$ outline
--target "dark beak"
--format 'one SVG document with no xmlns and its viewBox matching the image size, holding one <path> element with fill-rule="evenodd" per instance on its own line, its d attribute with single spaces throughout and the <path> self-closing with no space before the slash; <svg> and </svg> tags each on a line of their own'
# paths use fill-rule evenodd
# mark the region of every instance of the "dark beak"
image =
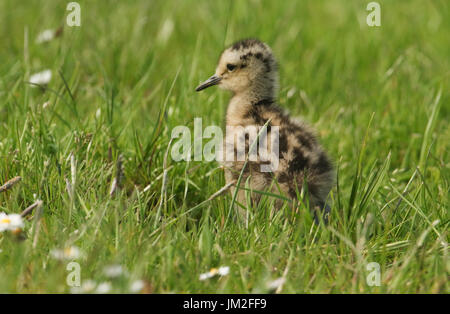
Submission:
<svg viewBox="0 0 450 314">
<path fill-rule="evenodd" d="M 202 83 L 195 89 L 197 92 L 207 88 L 211 86 L 216 85 L 220 82 L 222 78 L 219 77 L 215 75 L 214 75 L 209 78 L 209 79 Z"/>
</svg>

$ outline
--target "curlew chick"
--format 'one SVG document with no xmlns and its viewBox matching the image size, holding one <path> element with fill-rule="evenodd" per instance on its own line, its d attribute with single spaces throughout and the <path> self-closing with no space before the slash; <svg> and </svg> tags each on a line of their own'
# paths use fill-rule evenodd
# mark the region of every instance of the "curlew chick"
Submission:
<svg viewBox="0 0 450 314">
<path fill-rule="evenodd" d="M 270 171 L 262 171 L 261 167 L 264 162 L 260 159 L 249 160 L 247 166 L 243 160 L 231 160 L 227 157 L 224 162 L 226 183 L 237 181 L 242 171 L 241 187 L 237 195 L 237 201 L 245 205 L 246 201 L 244 185 L 248 181 L 252 191 L 270 191 L 279 194 L 283 194 L 295 202 L 303 189 L 307 194 L 310 206 L 314 211 L 316 222 L 318 219 L 316 210 L 323 209 L 325 222 L 329 210 L 325 203 L 328 194 L 333 184 L 333 167 L 328 157 L 320 145 L 311 129 L 302 122 L 294 121 L 277 106 L 275 102 L 278 84 L 278 73 L 276 61 L 270 48 L 264 43 L 255 39 L 245 39 L 237 42 L 223 52 L 220 58 L 214 75 L 196 88 L 196 92 L 215 85 L 232 92 L 232 97 L 229 103 L 226 116 L 227 132 L 227 139 L 225 143 L 229 144 L 228 128 L 231 127 L 266 126 L 267 138 L 272 139 L 275 134 L 273 130 L 277 129 L 277 139 L 272 144 L 272 148 L 278 147 L 276 167 L 272 167 Z M 258 202 L 261 193 L 251 192 L 251 202 Z M 246 151 L 244 156 L 248 157 L 248 149 L 251 144 L 246 133 L 245 138 Z M 236 145 L 232 136 L 232 144 Z M 277 201 L 276 206 L 283 202 Z"/>
</svg>

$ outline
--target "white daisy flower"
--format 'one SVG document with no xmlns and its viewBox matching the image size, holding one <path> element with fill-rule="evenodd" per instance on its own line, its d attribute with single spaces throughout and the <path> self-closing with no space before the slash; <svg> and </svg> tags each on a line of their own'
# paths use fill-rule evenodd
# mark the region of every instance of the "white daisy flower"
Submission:
<svg viewBox="0 0 450 314">
<path fill-rule="evenodd" d="M 36 43 L 38 44 L 50 41 L 55 37 L 55 31 L 51 29 L 46 29 L 48 30 L 45 30 L 38 35 L 36 39 Z"/>
<path fill-rule="evenodd" d="M 83 282 L 82 287 L 83 292 L 88 293 L 86 292 L 91 292 L 95 289 L 96 285 L 97 285 L 95 281 L 91 280 L 87 280 Z"/>
<path fill-rule="evenodd" d="M 130 292 L 133 293 L 139 293 L 144 289 L 145 285 L 145 284 L 143 280 L 136 280 L 132 282 L 130 286 Z"/>
<path fill-rule="evenodd" d="M 3 232 L 8 230 L 8 227 L 10 223 L 10 220 L 7 214 L 3 212 L 0 212 L 0 232 Z"/>
<path fill-rule="evenodd" d="M 71 289 L 71 293 L 76 294 L 83 294 L 95 292 L 94 291 L 97 286 L 97 284 L 95 281 L 91 280 L 86 280 L 85 282 L 84 280 L 81 286 L 82 287 L 72 287 Z"/>
<path fill-rule="evenodd" d="M 103 271 L 106 276 L 110 278 L 115 278 L 120 277 L 123 273 L 124 275 L 124 270 L 122 266 L 118 264 L 114 264 L 116 265 L 110 265 L 105 267 Z"/>
<path fill-rule="evenodd" d="M 229 274 L 229 272 L 230 268 L 228 266 L 224 266 L 222 267 L 216 268 L 212 268 L 209 272 L 201 274 L 199 277 L 199 280 L 203 281 L 204 280 L 214 277 L 218 275 L 221 276 L 225 276 Z"/>
<path fill-rule="evenodd" d="M 95 291 L 96 293 L 101 294 L 105 294 L 110 292 L 112 288 L 112 287 L 111 283 L 107 282 L 103 282 L 98 285 L 96 290 Z"/>
<path fill-rule="evenodd" d="M 47 85 L 50 81 L 52 77 L 52 73 L 51 70 L 47 69 L 47 70 L 42 71 L 34 74 L 30 76 L 29 82 L 33 84 L 40 85 Z"/>
<path fill-rule="evenodd" d="M 55 249 L 50 252 L 53 258 L 57 259 L 58 260 L 72 260 L 80 258 L 83 255 L 81 251 L 76 246 L 72 246 L 62 249 Z"/>
<path fill-rule="evenodd" d="M 230 268 L 227 266 L 223 266 L 225 267 L 220 267 L 218 270 L 218 274 L 221 276 L 225 276 L 229 274 L 229 272 Z"/>
<path fill-rule="evenodd" d="M 15 232 L 19 232 L 23 229 L 24 225 L 22 218 L 19 214 L 7 214 L 2 212 L 1 214 L 0 212 L 0 232 L 9 231 Z"/>
</svg>

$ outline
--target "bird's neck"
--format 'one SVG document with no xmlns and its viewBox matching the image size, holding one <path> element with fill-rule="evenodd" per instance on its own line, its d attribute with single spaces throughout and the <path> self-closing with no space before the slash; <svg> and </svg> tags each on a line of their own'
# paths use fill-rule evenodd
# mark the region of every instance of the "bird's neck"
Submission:
<svg viewBox="0 0 450 314">
<path fill-rule="evenodd" d="M 267 88 L 268 89 L 251 90 L 251 89 L 244 92 L 235 93 L 230 100 L 227 110 L 226 122 L 228 126 L 247 125 L 248 123 L 249 112 L 251 112 L 253 106 L 257 106 L 263 103 L 271 103 L 275 101 L 275 94 L 273 89 Z"/>
</svg>

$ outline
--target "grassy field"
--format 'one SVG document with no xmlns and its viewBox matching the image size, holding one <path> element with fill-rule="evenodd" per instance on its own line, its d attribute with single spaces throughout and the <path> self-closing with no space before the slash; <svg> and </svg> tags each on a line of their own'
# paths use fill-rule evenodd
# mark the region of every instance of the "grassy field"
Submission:
<svg viewBox="0 0 450 314">
<path fill-rule="evenodd" d="M 450 9 L 448 1 L 381 1 L 381 27 L 367 27 L 367 1 L 332 0 L 328 1 L 81 1 L 81 27 L 66 26 L 66 1 L 28 1 L 2 0 L 0 6 L 0 185 L 19 175 L 23 180 L 0 194 L 0 212 L 19 213 L 38 200 L 44 202 L 26 219 L 22 234 L 0 233 L 0 293 L 67 293 L 75 291 L 65 282 L 73 268 L 66 269 L 71 258 L 80 265 L 83 292 L 225 293 L 279 292 L 284 293 L 448 293 L 449 260 L 448 255 L 450 104 Z M 225 185 L 223 171 L 217 162 L 175 162 L 167 155 L 172 128 L 183 124 L 193 129 L 194 118 L 201 117 L 204 125 L 223 125 L 229 95 L 215 88 L 196 94 L 193 88 L 213 73 L 221 49 L 238 39 L 256 36 L 272 47 L 280 65 L 279 105 L 313 124 L 337 166 L 337 183 L 330 196 L 333 204 L 329 226 L 315 225 L 307 209 L 272 211 L 269 197 L 257 208 L 248 208 L 248 227 L 236 222 L 229 194 L 208 199 Z M 49 68 L 53 74 L 47 90 L 28 84 L 31 75 Z M 370 286 L 365 279 L 372 273 L 368 263 L 380 263 L 381 286 Z M 64 26 L 62 34 L 48 42 L 36 43 L 37 36 L 45 30 Z M 199 275 L 220 266 L 229 266 L 229 274 L 201 281 Z M 73 256 L 64 261 L 54 250 L 72 247 Z M 284 278 L 284 285 L 269 286 L 278 278 Z M 114 179 L 118 183 L 114 193 L 110 193 Z"/>
</svg>

